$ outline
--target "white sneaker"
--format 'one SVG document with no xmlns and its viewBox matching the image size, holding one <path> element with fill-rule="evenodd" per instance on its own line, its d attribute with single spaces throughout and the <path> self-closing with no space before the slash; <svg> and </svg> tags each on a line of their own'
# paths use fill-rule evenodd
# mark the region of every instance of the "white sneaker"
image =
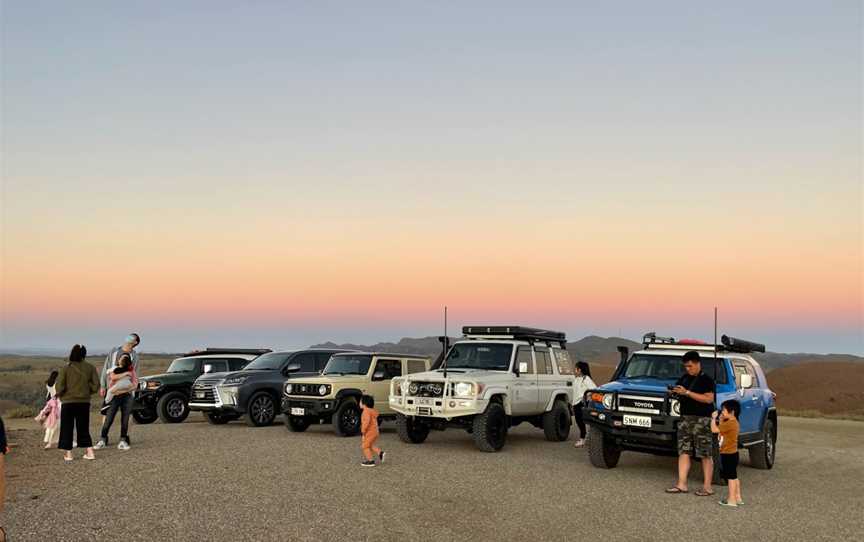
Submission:
<svg viewBox="0 0 864 542">
<path fill-rule="evenodd" d="M 584 447 L 585 443 L 585 440 L 583 439 L 579 439 L 574 443 L 574 447 L 579 448 L 580 448 Z"/>
<path fill-rule="evenodd" d="M 99 450 L 104 448 L 106 447 L 106 443 L 105 441 L 100 439 L 94 447 L 95 450 Z"/>
<path fill-rule="evenodd" d="M 124 441 L 121 441 L 118 445 L 118 450 L 125 451 L 129 450 L 131 448 L 129 444 Z"/>
</svg>

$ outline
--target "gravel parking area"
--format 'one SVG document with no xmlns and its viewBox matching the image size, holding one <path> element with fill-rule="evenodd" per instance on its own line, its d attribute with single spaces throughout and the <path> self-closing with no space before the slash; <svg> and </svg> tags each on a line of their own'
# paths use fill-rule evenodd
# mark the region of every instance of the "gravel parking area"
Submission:
<svg viewBox="0 0 864 542">
<path fill-rule="evenodd" d="M 618 468 L 606 471 L 591 467 L 586 452 L 566 443 L 546 443 L 541 432 L 525 424 L 512 431 L 506 448 L 498 455 L 477 452 L 468 434 L 460 431 L 433 432 L 423 446 L 401 444 L 391 424 L 384 424 L 381 445 L 390 453 L 385 466 L 360 468 L 359 438 L 337 438 L 327 426 L 312 427 L 304 434 L 289 433 L 282 425 L 255 429 L 238 422 L 215 427 L 194 416 L 182 425 L 132 425 L 133 450 L 123 453 L 112 447 L 98 453 L 97 462 L 78 460 L 65 466 L 59 452 L 39 449 L 39 434 L 31 420 L 10 420 L 10 438 L 16 446 L 8 458 L 8 497 L 5 523 L 12 541 L 75 540 L 457 540 L 572 540 L 589 536 L 612 540 L 696 538 L 702 540 L 817 540 L 858 539 L 864 530 L 861 484 L 864 479 L 864 423 L 790 418 L 781 419 L 778 458 L 773 471 L 752 470 L 744 453 L 740 470 L 746 507 L 728 510 L 717 505 L 718 498 L 663 494 L 673 481 L 674 459 L 625 452 Z"/>
</svg>

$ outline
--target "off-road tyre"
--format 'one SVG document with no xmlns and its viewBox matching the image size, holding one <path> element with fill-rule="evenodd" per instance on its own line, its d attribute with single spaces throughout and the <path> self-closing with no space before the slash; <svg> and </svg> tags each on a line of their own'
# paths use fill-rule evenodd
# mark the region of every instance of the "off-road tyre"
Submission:
<svg viewBox="0 0 864 542">
<path fill-rule="evenodd" d="M 430 430 L 429 425 L 406 416 L 402 414 L 397 414 L 396 423 L 397 434 L 402 442 L 413 444 L 419 444 L 424 442 L 428 437 Z"/>
<path fill-rule="evenodd" d="M 188 417 L 189 413 L 188 398 L 184 393 L 178 391 L 174 391 L 166 394 L 160 398 L 157 404 L 156 411 L 160 420 L 164 423 L 181 423 Z"/>
<path fill-rule="evenodd" d="M 205 415 L 209 424 L 216 425 L 221 425 L 226 424 L 234 418 L 225 414 L 216 412 L 206 412 Z"/>
<path fill-rule="evenodd" d="M 589 427 L 586 440 L 590 462 L 594 467 L 608 469 L 615 468 L 620 458 L 621 451 L 619 447 L 615 446 L 614 442 L 602 432 L 593 428 Z"/>
<path fill-rule="evenodd" d="M 153 423 L 158 419 L 158 415 L 155 409 L 151 408 L 146 408 L 148 409 L 133 410 L 131 414 L 136 423 L 144 425 Z"/>
<path fill-rule="evenodd" d="M 558 442 L 562 442 L 568 440 L 571 424 L 571 418 L 569 406 L 563 401 L 557 399 L 553 404 L 552 409 L 544 414 L 542 418 L 544 434 L 547 441 Z"/>
<path fill-rule="evenodd" d="M 255 427 L 262 427 L 272 425 L 279 413 L 277 403 L 273 396 L 266 392 L 258 392 L 252 396 L 247 404 L 245 419 L 248 426 Z"/>
<path fill-rule="evenodd" d="M 774 420 L 768 419 L 765 423 L 763 430 L 761 443 L 749 447 L 750 464 L 754 468 L 764 470 L 769 470 L 773 468 L 776 456 L 776 430 Z"/>
<path fill-rule="evenodd" d="M 286 414 L 284 417 L 284 424 L 287 429 L 291 432 L 303 432 L 311 425 L 311 421 L 308 417 L 302 416 L 293 416 Z"/>
<path fill-rule="evenodd" d="M 337 408 L 333 417 L 333 424 L 335 433 L 339 436 L 348 437 L 356 436 L 360 433 L 361 425 L 361 412 L 357 401 L 353 398 L 346 398 Z"/>
<path fill-rule="evenodd" d="M 506 443 L 507 432 L 509 423 L 504 407 L 500 403 L 492 402 L 487 407 L 485 412 L 476 416 L 473 421 L 473 432 L 472 434 L 475 444 L 479 450 L 490 453 L 500 451 Z"/>
</svg>

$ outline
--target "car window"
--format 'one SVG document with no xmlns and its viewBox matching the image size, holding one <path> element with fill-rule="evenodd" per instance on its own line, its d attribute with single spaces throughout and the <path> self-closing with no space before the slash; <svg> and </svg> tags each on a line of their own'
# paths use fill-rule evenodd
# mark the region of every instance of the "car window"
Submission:
<svg viewBox="0 0 864 542">
<path fill-rule="evenodd" d="M 202 370 L 206 372 L 215 373 L 228 371 L 228 361 L 224 359 L 203 359 L 202 362 Z M 207 366 L 210 366 L 210 370 L 207 372 Z"/>
<path fill-rule="evenodd" d="M 531 353 L 531 348 L 523 346 L 517 349 L 517 360 L 516 358 L 517 367 L 521 367 L 522 363 L 528 363 L 528 371 L 522 371 L 523 374 L 535 374 L 534 365 Z"/>
<path fill-rule="evenodd" d="M 535 347 L 536 369 L 537 374 L 553 374 L 552 364 L 548 349 L 544 347 Z"/>
<path fill-rule="evenodd" d="M 741 375 L 747 373 L 747 370 L 743 363 L 737 362 L 733 365 L 734 375 L 735 375 L 736 387 L 740 389 L 741 387 Z"/>
<path fill-rule="evenodd" d="M 382 359 L 377 361 L 375 372 L 383 371 L 384 375 L 384 379 L 393 379 L 391 378 L 402 376 L 402 362 L 399 360 L 384 360 Z"/>
<path fill-rule="evenodd" d="M 570 358 L 568 351 L 556 348 L 553 348 L 552 352 L 554 355 L 558 368 L 559 375 L 570 375 L 574 374 L 573 364 Z"/>
<path fill-rule="evenodd" d="M 289 364 L 300 364 L 300 368 L 298 372 L 305 373 L 312 373 L 317 372 L 315 366 L 315 353 L 301 353 L 292 358 Z"/>
<path fill-rule="evenodd" d="M 315 372 L 319 372 L 323 370 L 326 366 L 331 356 L 331 353 L 315 353 Z"/>
<path fill-rule="evenodd" d="M 413 359 L 409 359 L 407 363 L 407 369 L 409 374 L 414 373 L 425 372 L 425 363 L 423 360 Z"/>
<path fill-rule="evenodd" d="M 248 362 L 248 360 L 242 359 L 228 359 L 229 371 L 237 371 L 242 369 Z"/>
</svg>

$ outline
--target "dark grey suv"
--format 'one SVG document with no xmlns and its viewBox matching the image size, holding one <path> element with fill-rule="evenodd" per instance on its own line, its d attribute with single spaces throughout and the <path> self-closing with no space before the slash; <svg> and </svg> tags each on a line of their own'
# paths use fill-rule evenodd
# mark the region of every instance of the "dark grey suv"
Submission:
<svg viewBox="0 0 864 542">
<path fill-rule="evenodd" d="M 326 365 L 331 355 L 345 350 L 319 349 L 271 352 L 258 357 L 242 370 L 218 375 L 204 375 L 197 379 L 193 385 L 189 407 L 191 411 L 204 411 L 212 424 L 223 424 L 244 416 L 250 426 L 266 426 L 272 424 L 281 411 L 280 399 L 285 381 L 290 378 L 318 375 Z"/>
</svg>

